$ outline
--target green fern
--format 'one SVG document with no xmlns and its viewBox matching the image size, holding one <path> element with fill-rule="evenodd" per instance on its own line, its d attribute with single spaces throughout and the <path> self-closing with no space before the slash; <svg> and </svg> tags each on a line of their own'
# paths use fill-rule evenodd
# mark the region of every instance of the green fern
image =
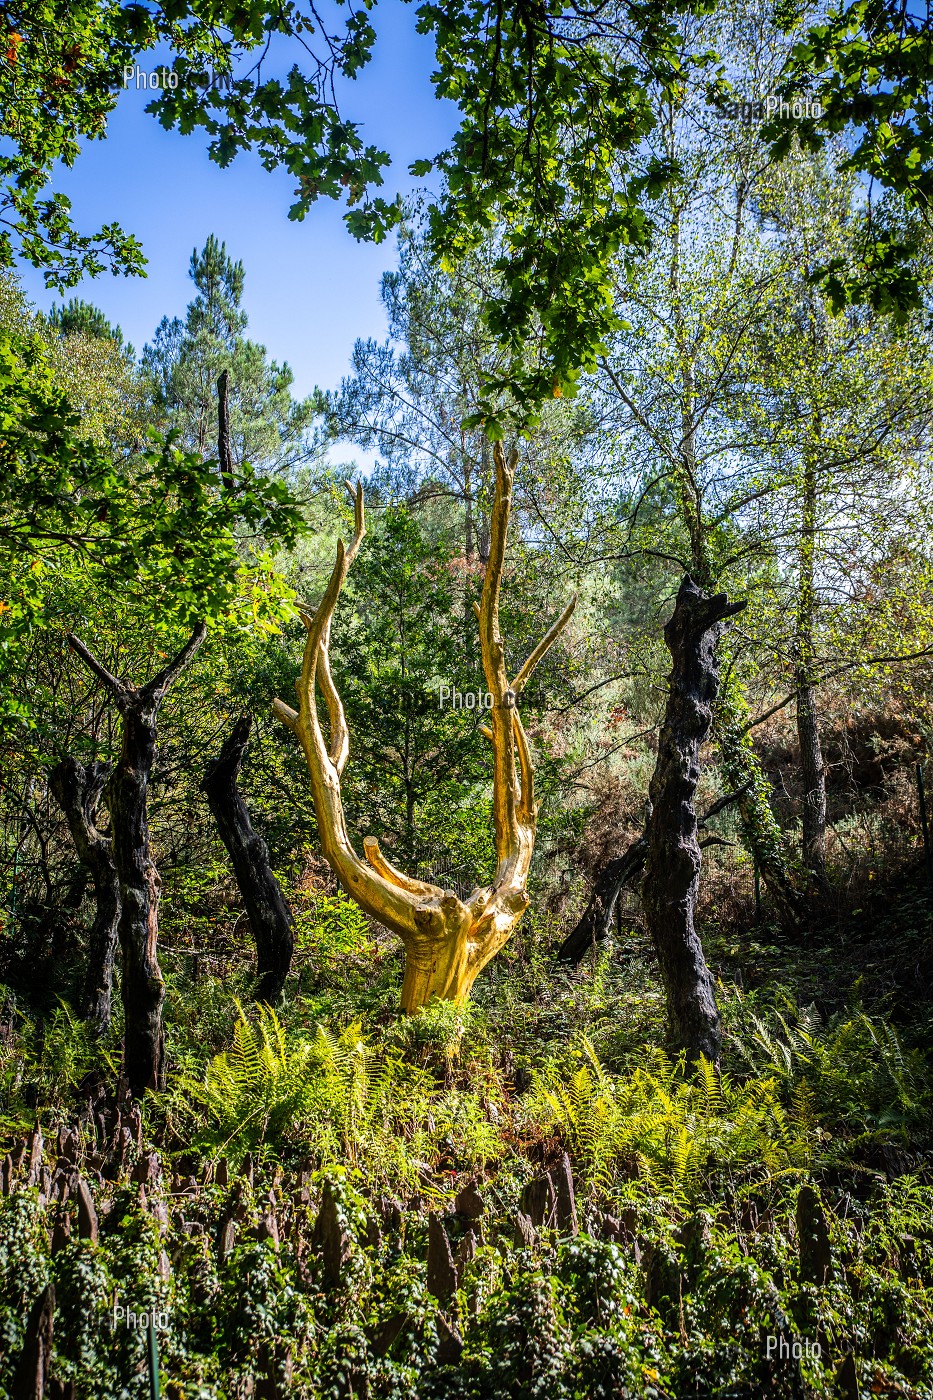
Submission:
<svg viewBox="0 0 933 1400">
<path fill-rule="evenodd" d="M 807 1114 L 807 1133 L 824 1134 L 816 1121 L 818 1117 L 847 1131 L 905 1130 L 928 1113 L 927 1073 L 919 1051 L 907 1051 L 891 1023 L 860 1011 L 824 1026 L 814 1008 L 798 1008 L 788 996 L 784 1006 L 772 1009 L 770 1022 L 748 1009 L 736 994 L 733 1010 L 737 1011 L 741 1028 L 732 1035 L 732 1045 L 753 1073 L 767 1067 L 775 1073 L 791 1103 Z"/>
<path fill-rule="evenodd" d="M 251 1020 L 239 1004 L 230 1048 L 210 1061 L 202 1078 L 184 1078 L 175 1094 L 176 1112 L 202 1120 L 201 1145 L 217 1156 L 291 1142 L 315 1158 L 322 1167 L 341 1165 L 364 1170 L 371 1180 L 394 1184 L 422 1182 L 438 1158 L 441 1141 L 454 1141 L 463 1159 L 477 1164 L 500 1156 L 504 1146 L 497 1130 L 483 1116 L 480 1096 L 439 1092 L 429 1070 L 405 1063 L 399 1053 L 376 1050 L 365 1038 L 359 1021 L 337 1033 L 320 1024 L 311 1035 L 305 1029 L 288 1030 L 270 1007 L 260 1007 Z"/>
<path fill-rule="evenodd" d="M 673 1062 L 659 1050 L 647 1051 L 647 1062 L 625 1076 L 613 1077 L 600 1065 L 590 1042 L 584 1038 L 579 1046 L 580 1064 L 570 1075 L 553 1066 L 538 1077 L 532 1097 L 532 1111 L 545 1128 L 559 1132 L 575 1156 L 584 1164 L 594 1184 L 604 1189 L 623 1170 L 632 1168 L 659 1188 L 680 1196 L 693 1196 L 714 1172 L 764 1165 L 777 1171 L 807 1164 L 809 1148 L 780 1103 L 776 1077 L 769 1076 L 737 1084 L 728 1075 L 719 1076 L 711 1063 L 701 1060 L 694 1077 L 686 1074 L 683 1061 Z"/>
</svg>

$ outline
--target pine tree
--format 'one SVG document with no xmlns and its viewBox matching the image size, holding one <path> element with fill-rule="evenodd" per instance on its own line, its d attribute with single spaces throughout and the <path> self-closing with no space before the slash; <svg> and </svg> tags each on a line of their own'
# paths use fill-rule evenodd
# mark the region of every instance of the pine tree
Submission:
<svg viewBox="0 0 933 1400">
<path fill-rule="evenodd" d="M 113 325 L 100 308 L 79 298 L 74 297 L 60 306 L 53 306 L 48 315 L 48 322 L 52 329 L 64 336 L 82 334 L 92 338 L 113 341 L 119 348 L 124 349 L 130 358 L 136 358 L 132 346 L 124 344 L 124 336 L 121 327 Z"/>
<path fill-rule="evenodd" d="M 244 336 L 249 319 L 242 306 L 245 277 L 243 263 L 230 259 L 225 244 L 210 234 L 201 252 L 192 251 L 189 274 L 198 292 L 183 319 L 164 317 L 143 355 L 143 367 L 155 405 L 166 427 L 178 430 L 183 447 L 206 458 L 214 455 L 217 417 L 217 379 L 223 370 L 229 370 L 231 445 L 234 463 L 238 468 L 245 460 L 266 469 L 291 467 L 313 455 L 310 429 L 315 413 L 316 395 L 297 402 L 292 396 L 293 375 L 289 366 L 268 359 L 265 348 Z"/>
</svg>

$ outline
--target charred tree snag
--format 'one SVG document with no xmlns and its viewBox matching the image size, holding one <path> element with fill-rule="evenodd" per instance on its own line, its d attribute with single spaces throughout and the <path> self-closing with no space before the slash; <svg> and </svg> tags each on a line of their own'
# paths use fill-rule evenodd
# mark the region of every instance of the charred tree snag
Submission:
<svg viewBox="0 0 933 1400">
<path fill-rule="evenodd" d="M 528 904 L 525 886 L 533 851 L 537 808 L 530 751 L 516 703 L 532 672 L 569 620 L 576 600 L 571 601 L 509 683 L 499 623 L 499 599 L 517 453 L 506 454 L 498 442 L 493 447 L 496 481 L 489 547 L 481 601 L 476 609 L 483 668 L 493 703 L 485 733 L 493 747 L 493 805 L 497 871 L 491 886 L 476 889 L 462 902 L 455 893 L 407 876 L 389 863 L 372 837 L 364 841 L 365 860 L 357 855 L 347 836 L 339 784 L 350 748 L 344 710 L 332 678 L 329 655 L 331 617 L 341 589 L 365 533 L 362 486 L 351 492 L 355 509 L 355 534 L 348 550 L 339 542 L 333 574 L 318 608 L 302 612 L 308 633 L 301 675 L 297 682 L 298 712 L 276 699 L 274 711 L 299 737 L 306 755 L 322 851 L 345 889 L 366 912 L 400 937 L 405 949 L 405 974 L 401 999 L 403 1009 L 411 1013 L 434 999 L 464 1001 L 478 973 L 507 941 Z M 329 743 L 325 741 L 315 699 L 319 685 L 329 714 Z"/>
<path fill-rule="evenodd" d="M 104 792 L 105 800 L 110 811 L 113 855 L 120 881 L 121 911 L 118 929 L 122 966 L 122 995 L 125 1017 L 124 1059 L 126 1075 L 134 1096 L 141 1097 L 147 1089 L 160 1089 L 163 1078 L 163 1040 L 161 1011 L 165 987 L 158 961 L 158 906 L 161 882 L 150 854 L 147 818 L 148 788 L 156 753 L 157 723 L 159 708 L 171 684 L 190 662 L 206 638 L 206 626 L 198 623 L 187 643 L 162 670 L 141 688 L 110 674 L 75 635 L 68 636 L 70 646 L 112 695 L 123 720 L 121 752 Z"/>
<path fill-rule="evenodd" d="M 648 847 L 647 838 L 643 835 L 635 839 L 621 857 L 608 861 L 597 874 L 589 901 L 577 924 L 564 940 L 557 952 L 557 962 L 578 965 L 593 945 L 603 941 L 609 936 L 616 904 L 625 886 L 643 873 Z"/>
<path fill-rule="evenodd" d="M 713 982 L 693 921 L 701 861 L 694 797 L 699 776 L 699 750 L 709 731 L 718 686 L 717 647 L 725 620 L 743 609 L 744 602 L 730 602 L 724 594 L 711 596 L 703 592 L 688 574 L 683 577 L 673 614 L 665 628 L 665 640 L 672 656 L 669 696 L 659 739 L 658 756 L 649 791 L 648 849 L 641 898 L 647 923 L 658 957 L 666 994 L 671 1038 L 694 1059 L 701 1054 L 718 1064 L 721 1044 L 721 1029 Z"/>
<path fill-rule="evenodd" d="M 632 842 L 622 857 L 608 861 L 597 874 L 589 901 L 578 923 L 558 949 L 556 956 L 558 962 L 578 965 L 591 947 L 609 937 L 616 903 L 626 885 L 631 883 L 643 874 L 648 850 L 647 832 Z M 733 804 L 742 802 L 746 792 L 744 788 L 719 798 L 697 822 L 698 829 L 703 829 L 713 817 Z M 709 836 L 699 842 L 700 849 L 711 844 L 723 844 L 717 836 Z M 646 820 L 650 822 L 651 808 L 648 802 Z"/>
<path fill-rule="evenodd" d="M 217 381 L 218 406 L 218 456 L 221 481 L 225 490 L 232 493 L 235 489 L 235 479 L 233 469 L 230 430 L 229 397 L 229 372 L 224 368 Z"/>
<path fill-rule="evenodd" d="M 101 1035 L 107 1031 L 111 1017 L 113 970 L 121 906 L 119 878 L 113 856 L 111 839 L 101 834 L 97 824 L 104 789 L 113 766 L 96 760 L 84 765 L 70 756 L 58 764 L 49 775 L 50 787 L 66 818 L 79 860 L 92 877 L 97 912 L 89 936 L 89 953 L 81 1000 L 81 1013 Z"/>
<path fill-rule="evenodd" d="M 266 844 L 252 826 L 248 809 L 238 786 L 238 776 L 248 747 L 251 716 L 246 712 L 238 719 L 216 759 L 208 768 L 201 785 L 230 859 L 252 928 L 256 944 L 258 981 L 255 993 L 256 1000 L 273 1004 L 279 1000 L 290 969 L 294 946 L 294 918 L 272 869 Z"/>
</svg>

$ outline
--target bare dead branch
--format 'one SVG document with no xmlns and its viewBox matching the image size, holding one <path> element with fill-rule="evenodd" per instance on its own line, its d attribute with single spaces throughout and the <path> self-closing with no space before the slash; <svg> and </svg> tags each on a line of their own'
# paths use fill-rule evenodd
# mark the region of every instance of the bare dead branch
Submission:
<svg viewBox="0 0 933 1400">
<path fill-rule="evenodd" d="M 78 637 L 71 633 L 67 633 L 67 642 L 71 648 L 94 674 L 111 692 L 119 704 L 125 702 L 128 693 L 132 688 L 117 678 L 103 666 Z"/>
<path fill-rule="evenodd" d="M 510 688 L 516 696 L 520 694 L 534 670 L 546 653 L 554 643 L 568 622 L 575 608 L 578 598 L 575 594 L 563 611 L 522 665 Z"/>
</svg>

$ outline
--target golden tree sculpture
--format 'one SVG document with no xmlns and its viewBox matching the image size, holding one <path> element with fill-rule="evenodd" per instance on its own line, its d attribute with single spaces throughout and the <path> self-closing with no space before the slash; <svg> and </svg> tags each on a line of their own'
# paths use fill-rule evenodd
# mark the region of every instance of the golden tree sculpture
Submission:
<svg viewBox="0 0 933 1400">
<path fill-rule="evenodd" d="M 568 622 L 577 600 L 573 598 L 509 683 L 499 623 L 499 599 L 518 452 L 506 454 L 498 442 L 493 449 L 496 478 L 488 558 L 480 604 L 476 607 L 483 668 L 492 703 L 489 727 L 482 728 L 493 747 L 493 810 L 497 871 L 491 885 L 475 889 L 464 901 L 453 892 L 404 874 L 384 857 L 375 838 L 364 839 L 365 860 L 358 857 L 347 834 L 341 796 L 341 777 L 350 751 L 345 711 L 332 676 L 329 653 L 331 621 L 337 600 L 365 533 L 363 486 L 348 487 L 355 506 L 355 532 L 348 549 L 339 541 L 333 572 L 317 610 L 301 609 L 307 632 L 301 675 L 297 681 L 298 711 L 276 698 L 273 711 L 298 735 L 306 757 L 323 854 L 348 894 L 372 917 L 399 936 L 405 948 L 405 972 L 401 998 L 402 1008 L 410 1013 L 434 999 L 463 1002 L 481 970 L 508 940 L 529 903 L 526 884 L 534 846 L 537 808 L 530 748 L 516 704 L 534 669 Z M 316 687 L 320 687 L 329 715 L 329 739 L 325 739 L 316 701 Z"/>
</svg>

